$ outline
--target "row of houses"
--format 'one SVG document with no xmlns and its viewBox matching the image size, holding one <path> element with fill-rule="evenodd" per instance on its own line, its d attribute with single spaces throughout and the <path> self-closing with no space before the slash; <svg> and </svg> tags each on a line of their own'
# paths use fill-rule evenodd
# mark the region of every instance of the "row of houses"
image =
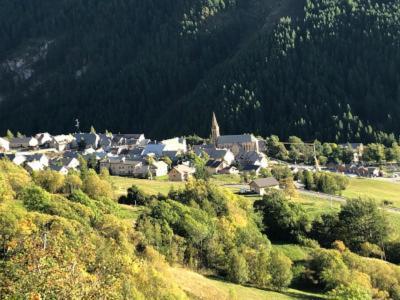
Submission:
<svg viewBox="0 0 400 300">
<path fill-rule="evenodd" d="M 331 171 L 335 171 L 339 173 L 346 174 L 350 174 L 362 177 L 380 177 L 384 175 L 380 168 L 376 167 L 370 167 L 361 165 L 353 164 L 340 164 L 332 167 L 331 166 Z"/>
<path fill-rule="evenodd" d="M 268 166 L 267 157 L 260 150 L 263 146 L 262 141 L 251 134 L 233 135 L 219 135 L 219 128 L 214 115 L 211 134 L 211 143 L 192 147 L 188 147 L 185 139 L 177 137 L 159 141 L 153 141 L 146 138 L 144 134 L 98 134 L 94 132 L 52 136 L 48 133 L 40 133 L 30 137 L 20 137 L 9 139 L 0 138 L 0 151 L 16 164 L 25 166 L 29 171 L 36 171 L 48 168 L 65 174 L 71 169 L 79 169 L 79 155 L 90 161 L 91 166 L 96 166 L 99 170 L 107 168 L 112 175 L 138 177 L 145 178 L 152 177 L 169 176 L 171 180 L 186 180 L 195 174 L 195 170 L 189 159 L 185 159 L 185 155 L 190 151 L 203 158 L 208 158 L 205 167 L 209 174 L 236 174 L 240 172 L 254 172 L 257 176 L 261 169 Z M 167 158 L 173 163 L 169 166 L 166 162 Z"/>
</svg>

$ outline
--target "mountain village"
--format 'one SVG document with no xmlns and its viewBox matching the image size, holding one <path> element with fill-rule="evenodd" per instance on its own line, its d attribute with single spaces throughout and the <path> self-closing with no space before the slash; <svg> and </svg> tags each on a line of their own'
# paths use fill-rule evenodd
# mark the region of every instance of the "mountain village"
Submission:
<svg viewBox="0 0 400 300">
<path fill-rule="evenodd" d="M 125 134 L 99 133 L 93 132 L 62 135 L 52 135 L 48 133 L 39 133 L 31 137 L 20 136 L 10 139 L 0 138 L 0 158 L 5 157 L 17 165 L 21 165 L 30 172 L 40 171 L 47 168 L 65 175 L 71 170 L 78 170 L 80 166 L 80 157 L 84 158 L 93 168 L 98 170 L 107 169 L 111 175 L 150 179 L 168 176 L 169 181 L 186 181 L 196 174 L 196 166 L 187 158 L 189 154 L 205 159 L 205 170 L 209 175 L 218 174 L 252 174 L 254 179 L 249 185 L 251 191 L 262 194 L 266 188 L 279 188 L 279 182 L 272 177 L 256 179 L 262 170 L 281 162 L 274 159 L 269 159 L 266 154 L 266 141 L 251 134 L 229 135 L 221 135 L 216 116 L 212 115 L 210 143 L 198 145 L 189 145 L 184 137 L 175 137 L 160 141 L 148 139 L 143 133 L 135 134 Z M 363 144 L 347 144 L 342 147 L 352 147 L 354 154 L 353 163 L 348 165 L 340 164 L 328 164 L 324 170 L 329 171 L 350 174 L 367 177 L 377 177 L 381 175 L 378 167 L 368 167 L 356 165 L 363 152 Z M 317 160 L 315 165 L 288 165 L 294 174 L 301 169 L 314 170 L 320 170 Z"/>
</svg>

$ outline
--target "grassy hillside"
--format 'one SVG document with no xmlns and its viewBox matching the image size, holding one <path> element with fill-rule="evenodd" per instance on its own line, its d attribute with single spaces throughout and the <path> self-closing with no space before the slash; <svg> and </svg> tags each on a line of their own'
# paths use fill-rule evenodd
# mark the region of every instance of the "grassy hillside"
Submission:
<svg viewBox="0 0 400 300">
<path fill-rule="evenodd" d="M 156 195 L 159 193 L 166 195 L 172 187 L 176 188 L 183 187 L 185 183 L 179 182 L 173 182 L 166 180 L 161 179 L 151 180 L 130 178 L 126 177 L 112 176 L 111 179 L 115 187 L 115 192 L 119 195 L 125 194 L 128 188 L 134 185 L 138 185 L 146 193 L 150 195 Z"/>
<path fill-rule="evenodd" d="M 291 289 L 280 293 L 276 292 L 258 289 L 234 284 L 211 277 L 207 277 L 186 269 L 180 268 L 172 268 L 171 272 L 179 286 L 194 299 L 208 300 L 212 300 L 216 299 L 225 300 L 243 299 L 250 300 L 266 300 L 264 299 L 278 300 L 303 299 L 301 300 L 312 299 L 326 299 L 323 295 L 314 294 Z"/>
<path fill-rule="evenodd" d="M 369 197 L 375 199 L 381 203 L 385 200 L 393 202 L 393 206 L 400 207 L 400 183 L 389 182 L 385 181 L 368 179 L 362 178 L 352 178 L 349 185 L 343 193 L 343 196 L 350 198 Z"/>
</svg>

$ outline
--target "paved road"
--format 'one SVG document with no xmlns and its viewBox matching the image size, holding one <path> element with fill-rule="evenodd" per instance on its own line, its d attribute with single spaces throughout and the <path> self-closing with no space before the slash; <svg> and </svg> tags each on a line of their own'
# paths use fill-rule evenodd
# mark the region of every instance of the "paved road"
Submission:
<svg viewBox="0 0 400 300">
<path fill-rule="evenodd" d="M 298 189 L 297 191 L 301 194 L 309 196 L 315 197 L 329 201 L 333 201 L 343 203 L 347 202 L 347 198 L 340 196 L 317 192 L 305 190 L 306 189 Z M 249 186 L 245 184 L 225 184 L 227 185 L 223 185 L 228 188 L 232 188 L 248 190 Z M 394 208 L 384 207 L 381 209 L 383 209 L 389 212 L 396 213 L 400 213 L 400 208 Z"/>
</svg>

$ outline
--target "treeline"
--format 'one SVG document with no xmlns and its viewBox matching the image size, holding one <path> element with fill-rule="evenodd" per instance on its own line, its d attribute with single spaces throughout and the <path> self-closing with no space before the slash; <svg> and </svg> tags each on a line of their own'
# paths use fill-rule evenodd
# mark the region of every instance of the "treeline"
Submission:
<svg viewBox="0 0 400 300">
<path fill-rule="evenodd" d="M 393 132 L 397 136 L 400 132 L 400 124 L 395 120 L 400 111 L 398 100 L 400 96 L 398 81 L 400 67 L 399 34 L 399 3 L 394 0 L 327 0 L 289 1 L 287 11 L 293 15 L 282 18 L 275 27 L 273 17 L 280 14 L 280 1 L 269 1 L 265 4 L 255 0 L 207 1 L 186 0 L 174 1 L 151 1 L 123 0 L 101 1 L 32 1 L 28 3 L 4 0 L 0 14 L 0 61 L 24 57 L 29 70 L 19 70 L 20 76 L 10 69 L 8 64 L 2 64 L 0 87 L 2 97 L 0 113 L 0 130 L 12 129 L 32 133 L 38 131 L 64 132 L 71 131 L 73 120 L 79 118 L 84 129 L 95 123 L 99 130 L 110 129 L 115 132 L 145 131 L 149 136 L 160 137 L 197 133 L 205 136 L 209 134 L 211 112 L 215 110 L 223 133 L 253 132 L 262 135 L 276 134 L 285 139 L 294 134 L 307 140 L 317 138 L 323 141 L 381 142 Z M 37 60 L 39 48 L 45 49 L 41 59 Z M 30 72 L 34 75 L 25 80 L 20 79 Z"/>
<path fill-rule="evenodd" d="M 361 146 L 360 144 L 354 145 L 349 143 L 339 144 L 326 142 L 322 143 L 317 140 L 306 143 L 300 138 L 295 136 L 290 136 L 288 140 L 288 144 L 283 143 L 277 136 L 273 135 L 266 138 L 266 152 L 270 157 L 285 161 L 298 163 L 315 164 L 315 158 L 321 166 L 330 163 L 338 164 L 343 163 L 349 164 L 355 160 L 355 154 L 358 161 L 366 164 L 388 162 L 400 162 L 400 140 L 391 135 L 387 136 L 381 143 L 369 143 Z M 356 147 L 363 147 L 361 149 Z"/>
</svg>

